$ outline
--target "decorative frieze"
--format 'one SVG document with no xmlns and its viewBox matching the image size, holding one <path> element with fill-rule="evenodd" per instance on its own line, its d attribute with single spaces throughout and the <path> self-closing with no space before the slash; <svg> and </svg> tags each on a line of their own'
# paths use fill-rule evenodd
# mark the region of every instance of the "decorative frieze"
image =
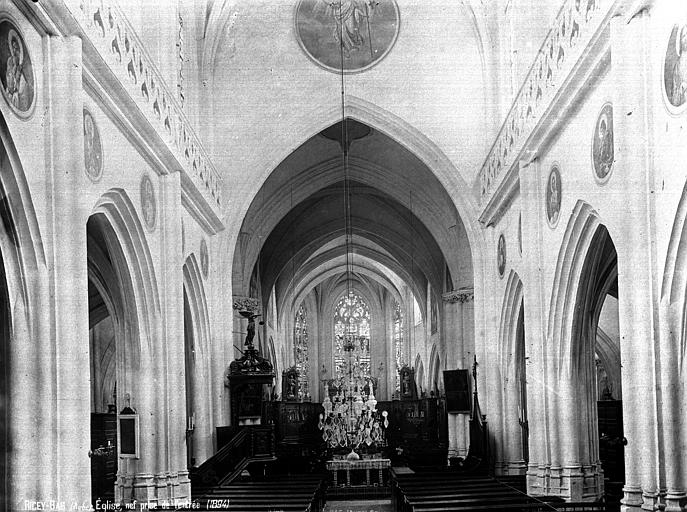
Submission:
<svg viewBox="0 0 687 512">
<path fill-rule="evenodd" d="M 448 292 L 442 294 L 442 298 L 443 302 L 450 303 L 463 303 L 470 302 L 474 300 L 474 288 L 462 288 L 457 290 Z"/>
<path fill-rule="evenodd" d="M 540 118 L 554 99 L 575 62 L 580 58 L 588 42 L 596 31 L 610 2 L 609 0 L 582 2 L 578 0 L 567 0 L 560 10 L 523 83 L 479 172 L 481 204 L 485 207 L 505 172 L 516 164 L 525 144 Z"/>
<path fill-rule="evenodd" d="M 154 62 L 148 55 L 143 45 L 131 25 L 115 2 L 111 0 L 91 1 L 80 2 L 80 10 L 74 13 L 83 30 L 103 59 L 125 87 L 131 97 L 145 115 L 160 137 L 183 166 L 184 170 L 211 204 L 221 207 L 222 178 L 215 168 L 185 115 L 175 93 L 170 92 Z M 180 47 L 180 59 L 184 55 Z"/>
</svg>

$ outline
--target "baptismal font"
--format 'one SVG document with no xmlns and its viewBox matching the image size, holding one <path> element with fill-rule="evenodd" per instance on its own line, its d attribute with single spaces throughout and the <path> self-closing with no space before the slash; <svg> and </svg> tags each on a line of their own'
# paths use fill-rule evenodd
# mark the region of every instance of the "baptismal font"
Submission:
<svg viewBox="0 0 687 512">
<path fill-rule="evenodd" d="M 325 397 L 323 403 L 324 413 L 320 413 L 318 427 L 322 432 L 322 438 L 330 449 L 344 448 L 352 451 L 345 457 L 349 460 L 356 460 L 361 457 L 355 450 L 362 451 L 375 452 L 386 446 L 385 432 L 388 425 L 388 411 L 379 412 L 376 408 L 377 402 L 375 397 L 373 381 L 363 370 L 359 356 L 355 355 L 356 347 L 362 343 L 364 338 L 353 335 L 344 335 L 343 348 L 347 355 L 345 371 L 338 377 L 338 392 L 331 400 L 329 390 L 329 386 L 325 384 Z"/>
</svg>

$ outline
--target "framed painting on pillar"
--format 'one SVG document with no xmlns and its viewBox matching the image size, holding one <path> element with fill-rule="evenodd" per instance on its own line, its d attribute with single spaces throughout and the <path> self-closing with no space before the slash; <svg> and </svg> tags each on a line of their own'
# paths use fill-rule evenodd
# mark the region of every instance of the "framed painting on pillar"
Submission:
<svg viewBox="0 0 687 512">
<path fill-rule="evenodd" d="M 454 370 L 443 370 L 445 394 L 446 392 L 446 404 L 447 412 L 452 413 L 460 413 L 469 414 L 471 411 L 470 377 L 469 370 L 465 369 L 458 369 Z"/>
<path fill-rule="evenodd" d="M 131 458 L 138 459 L 140 456 L 140 445 L 139 415 L 132 409 L 126 406 L 118 416 L 117 443 L 119 458 Z"/>
</svg>

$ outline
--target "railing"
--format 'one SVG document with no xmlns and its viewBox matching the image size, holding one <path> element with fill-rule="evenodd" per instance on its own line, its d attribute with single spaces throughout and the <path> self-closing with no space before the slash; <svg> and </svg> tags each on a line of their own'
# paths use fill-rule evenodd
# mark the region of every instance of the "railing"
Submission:
<svg viewBox="0 0 687 512">
<path fill-rule="evenodd" d="M 553 25 L 539 50 L 529 71 L 515 99 L 479 172 L 480 190 L 480 202 L 484 206 L 492 194 L 503 172 L 511 168 L 536 124 L 559 90 L 562 82 L 568 75 L 599 26 L 610 0 L 566 0 L 558 13 Z"/>
<path fill-rule="evenodd" d="M 221 207 L 222 178 L 211 161 L 176 99 L 169 89 L 152 59 L 150 58 L 132 26 L 114 0 L 84 0 L 73 12 L 82 28 L 101 56 L 118 78 L 160 137 L 169 147 L 188 175 L 211 204 Z"/>
<path fill-rule="evenodd" d="M 275 440 L 274 426 L 250 426 L 240 427 L 236 434 L 213 456 L 192 472 L 192 485 L 204 488 L 227 484 L 237 477 L 247 465 L 253 462 L 274 460 Z"/>
</svg>

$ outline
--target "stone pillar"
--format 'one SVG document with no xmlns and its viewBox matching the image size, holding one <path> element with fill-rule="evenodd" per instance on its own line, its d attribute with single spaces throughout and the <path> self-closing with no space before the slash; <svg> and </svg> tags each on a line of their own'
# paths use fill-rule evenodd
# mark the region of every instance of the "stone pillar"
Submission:
<svg viewBox="0 0 687 512">
<path fill-rule="evenodd" d="M 528 416 L 531 420 L 529 426 L 529 459 L 527 471 L 527 492 L 531 495 L 545 495 L 549 493 L 549 474 L 551 467 L 550 447 L 554 445 L 549 433 L 548 400 L 553 393 L 549 392 L 547 375 L 549 358 L 545 336 L 546 328 L 546 318 L 543 312 L 548 311 L 549 306 L 544 295 L 543 286 L 544 277 L 542 269 L 542 224 L 544 220 L 544 211 L 539 186 L 541 170 L 538 162 L 520 161 L 520 186 L 522 210 L 522 251 L 523 267 L 525 327 L 525 351 L 527 364 L 528 386 Z"/>
<path fill-rule="evenodd" d="M 83 128 L 82 67 L 81 39 L 50 37 L 50 43 L 43 47 L 50 53 L 46 70 L 50 75 L 50 111 L 48 115 L 52 167 L 49 173 L 53 194 L 48 202 L 52 209 L 48 216 L 52 221 L 52 250 L 50 254 L 52 270 L 51 297 L 54 307 L 55 366 L 52 372 L 56 381 L 54 406 L 56 415 L 54 429 L 57 434 L 54 474 L 54 496 L 45 498 L 81 504 L 90 502 L 90 460 L 88 456 L 90 445 L 90 375 L 88 289 L 86 227 L 90 206 L 80 203 L 82 196 L 73 192 L 85 187 Z M 39 443 L 49 443 L 48 439 L 34 439 Z M 43 463 L 38 460 L 32 462 L 39 467 Z"/>
<path fill-rule="evenodd" d="M 388 309 L 388 292 L 380 293 L 380 300 L 376 303 L 368 303 L 370 310 L 371 321 L 370 332 L 370 362 L 371 366 L 370 370 L 371 376 L 378 376 L 379 378 L 377 390 L 375 388 L 376 399 L 380 401 L 380 397 L 387 397 L 389 387 L 387 380 L 388 373 L 386 372 L 389 353 L 393 351 L 393 337 L 389 335 L 390 316 Z M 384 371 L 379 374 L 378 370 L 380 362 L 384 363 Z"/>
<path fill-rule="evenodd" d="M 459 369 L 470 368 L 469 362 L 466 367 L 465 349 L 466 331 L 469 337 L 471 332 L 465 321 L 466 310 L 471 308 L 474 303 L 474 291 L 470 288 L 462 288 L 456 291 L 449 292 L 442 294 L 442 300 L 444 311 L 446 331 L 447 347 L 447 356 L 448 360 L 446 365 L 447 369 Z M 466 457 L 469 447 L 469 438 L 468 425 L 469 415 L 448 413 L 449 457 Z"/>
<path fill-rule="evenodd" d="M 504 382 L 503 405 L 505 413 L 504 416 L 504 435 L 505 445 L 504 450 L 505 474 L 512 475 L 525 474 L 527 468 L 523 458 L 522 432 L 522 428 L 519 422 L 520 418 L 520 414 L 519 389 L 520 383 L 517 379 L 516 365 L 518 362 L 517 355 L 513 354 L 511 361 L 507 366 Z M 507 356 L 503 359 L 508 360 Z"/>
<path fill-rule="evenodd" d="M 165 372 L 166 382 L 163 389 L 167 400 L 162 404 L 165 411 L 160 411 L 160 416 L 166 416 L 166 438 L 168 458 L 166 468 L 170 500 L 185 499 L 190 500 L 190 482 L 187 469 L 186 432 L 187 422 L 185 384 L 185 356 L 183 298 L 183 255 L 181 243 L 181 220 L 182 216 L 180 171 L 160 176 L 160 211 L 165 213 L 160 218 L 160 294 L 162 313 L 162 333 L 161 354 L 166 362 Z"/>
<path fill-rule="evenodd" d="M 318 364 L 319 360 L 320 343 L 318 343 L 319 338 L 316 334 L 319 321 L 319 314 L 315 299 L 311 296 L 307 302 L 309 304 L 308 313 L 308 333 L 309 345 L 308 349 L 309 353 L 309 381 L 311 400 L 314 402 L 321 402 L 325 397 L 320 395 L 323 391 L 323 387 L 320 381 L 320 374 L 321 364 Z M 263 353 L 263 356 L 267 357 L 269 356 Z M 277 379 L 280 376 L 276 375 Z"/>
<path fill-rule="evenodd" d="M 385 291 L 382 307 L 385 316 L 386 334 L 386 338 L 388 344 L 388 348 L 384 362 L 384 371 L 379 374 L 380 383 L 383 378 L 386 385 L 384 394 L 377 395 L 377 400 L 391 400 L 395 391 L 396 377 L 397 372 L 396 365 L 396 349 L 394 335 L 394 297 L 387 291 Z M 379 364 L 377 364 L 377 368 L 372 368 L 373 375 L 378 372 Z"/>
<path fill-rule="evenodd" d="M 652 160 L 652 101 L 651 92 L 655 87 L 647 80 L 661 71 L 652 67 L 650 41 L 650 15 L 648 10 L 642 9 L 630 18 L 614 17 L 611 21 L 612 81 L 623 86 L 613 88 L 614 118 L 615 165 L 621 170 L 628 186 L 625 191 L 627 204 L 634 205 L 623 212 L 622 236 L 615 240 L 618 257 L 619 326 L 621 346 L 624 433 L 628 443 L 625 449 L 625 483 L 622 510 L 656 510 L 658 506 L 658 438 L 655 362 L 656 345 L 653 303 L 656 299 L 660 284 L 657 279 L 662 273 L 662 263 L 657 262 L 653 245 L 646 242 L 654 238 L 653 227 L 649 220 L 651 212 L 655 211 Z"/>
</svg>

